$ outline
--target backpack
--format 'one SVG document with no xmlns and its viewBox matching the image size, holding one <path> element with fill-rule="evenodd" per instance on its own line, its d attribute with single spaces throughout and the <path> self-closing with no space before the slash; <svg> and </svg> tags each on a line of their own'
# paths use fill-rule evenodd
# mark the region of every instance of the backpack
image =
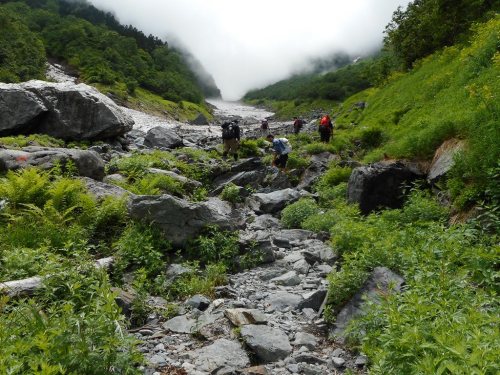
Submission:
<svg viewBox="0 0 500 375">
<path fill-rule="evenodd" d="M 232 123 L 226 123 L 222 125 L 222 139 L 231 139 L 236 138 L 236 132 L 234 128 Z"/>
<path fill-rule="evenodd" d="M 325 116 L 321 119 L 320 124 L 320 126 L 325 126 L 326 128 L 329 124 L 329 119 Z"/>
<path fill-rule="evenodd" d="M 288 139 L 284 138 L 279 138 L 278 141 L 278 146 L 280 150 L 278 150 L 279 155 L 284 154 L 288 154 L 292 151 L 292 147 Z"/>
<path fill-rule="evenodd" d="M 268 123 L 268 121 L 266 120 L 262 120 L 261 127 L 263 129 L 267 129 L 269 128 Z"/>
</svg>

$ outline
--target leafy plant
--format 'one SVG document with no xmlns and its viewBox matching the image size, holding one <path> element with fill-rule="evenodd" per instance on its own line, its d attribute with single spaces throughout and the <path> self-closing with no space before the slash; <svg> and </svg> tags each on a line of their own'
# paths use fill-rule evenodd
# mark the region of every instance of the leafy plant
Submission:
<svg viewBox="0 0 500 375">
<path fill-rule="evenodd" d="M 300 227 L 303 222 L 309 217 L 317 213 L 319 209 L 317 205 L 313 199 L 307 198 L 303 198 L 298 201 L 287 206 L 283 210 L 281 216 L 281 220 L 287 228 L 295 228 Z"/>
<path fill-rule="evenodd" d="M 240 195 L 240 191 L 239 187 L 232 183 L 227 183 L 224 187 L 220 195 L 221 199 L 222 199 L 229 202 L 233 204 L 235 204 L 242 201 L 242 197 Z"/>
</svg>

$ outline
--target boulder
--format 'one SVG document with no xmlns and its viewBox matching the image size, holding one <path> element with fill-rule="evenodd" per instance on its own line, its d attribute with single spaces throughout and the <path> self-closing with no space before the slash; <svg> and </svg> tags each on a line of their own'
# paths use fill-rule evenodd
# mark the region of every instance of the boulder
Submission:
<svg viewBox="0 0 500 375">
<path fill-rule="evenodd" d="M 258 359 L 264 363 L 276 362 L 287 357 L 292 352 L 292 348 L 289 342 L 288 337 L 284 332 L 278 329 L 262 325 L 244 325 L 241 329 L 241 335 L 243 340 L 252 350 Z"/>
<path fill-rule="evenodd" d="M 32 166 L 38 167 L 45 170 L 53 168 L 58 163 L 64 165 L 69 161 L 73 162 L 77 170 L 79 175 L 91 178 L 95 180 L 102 180 L 104 176 L 104 162 L 100 156 L 95 152 L 86 150 L 57 148 L 51 148 L 30 146 L 26 147 L 21 150 L 4 150 L 0 151 L 0 172 L 5 172 L 9 170 L 15 170 Z"/>
<path fill-rule="evenodd" d="M 266 324 L 268 320 L 266 316 L 260 310 L 254 309 L 237 308 L 233 309 L 225 309 L 224 315 L 230 320 L 233 325 L 238 327 L 249 324 Z"/>
<path fill-rule="evenodd" d="M 351 203 L 358 203 L 362 213 L 367 214 L 382 207 L 395 208 L 401 208 L 404 202 L 404 187 L 424 176 L 416 169 L 399 162 L 393 163 L 377 163 L 367 166 L 360 167 L 353 170 L 348 183 L 348 201 Z"/>
<path fill-rule="evenodd" d="M 176 197 L 167 194 L 160 196 L 142 196 L 132 197 L 128 205 L 128 210 L 131 218 L 144 221 L 149 222 L 163 231 L 172 244 L 177 247 L 185 247 L 188 240 L 200 234 L 203 229 L 208 225 L 214 225 L 223 230 L 236 230 L 244 225 L 244 218 L 241 210 L 233 210 L 231 206 L 226 202 L 214 197 L 210 198 L 206 201 L 197 203 L 192 203 Z"/>
<path fill-rule="evenodd" d="M 368 301 L 372 303 L 379 303 L 380 299 L 380 295 L 386 295 L 389 293 L 400 292 L 401 288 L 404 283 L 404 279 L 390 270 L 384 267 L 376 267 L 372 272 L 369 278 L 349 302 L 341 309 L 336 318 L 335 323 L 335 327 L 332 334 L 337 337 L 341 342 L 343 339 L 343 335 L 346 328 L 350 321 L 356 317 L 362 315 L 363 311 L 363 307 Z"/>
<path fill-rule="evenodd" d="M 327 291 L 323 289 L 320 289 L 315 291 L 307 293 L 303 295 L 303 299 L 297 307 L 301 310 L 307 308 L 311 308 L 316 311 L 320 311 L 319 310 L 323 303 L 326 297 L 327 293 Z"/>
<path fill-rule="evenodd" d="M 144 139 L 144 146 L 152 148 L 171 149 L 183 146 L 183 142 L 181 138 L 174 129 L 158 126 L 149 130 L 146 135 Z"/>
<path fill-rule="evenodd" d="M 268 193 L 255 193 L 249 197 L 249 204 L 255 212 L 259 213 L 265 213 L 274 214 L 280 211 L 288 204 L 293 203 L 298 200 L 303 196 L 304 196 L 303 192 L 298 191 L 294 189 L 289 188 L 282 190 L 275 191 Z"/>
<path fill-rule="evenodd" d="M 295 286 L 300 284 L 301 283 L 301 279 L 297 274 L 295 271 L 289 271 L 282 275 L 274 278 L 269 281 L 278 285 L 289 286 Z"/>
<path fill-rule="evenodd" d="M 293 293 L 283 292 L 280 291 L 269 295 L 266 300 L 266 304 L 267 304 L 274 309 L 281 311 L 287 309 L 296 309 L 302 300 L 302 297 Z"/>
<path fill-rule="evenodd" d="M 451 139 L 444 142 L 438 149 L 435 154 L 430 167 L 427 179 L 430 183 L 435 183 L 449 172 L 454 165 L 454 157 L 460 152 L 464 150 L 465 146 L 465 142 L 461 140 L 455 139 Z"/>
<path fill-rule="evenodd" d="M 211 195 L 217 195 L 221 193 L 226 185 L 230 183 L 234 184 L 238 186 L 250 186 L 255 189 L 260 187 L 266 176 L 265 171 L 261 170 L 255 170 L 253 171 L 242 171 L 235 174 L 231 175 L 226 174 L 215 179 L 216 180 L 212 183 L 215 188 L 211 191 Z"/>
<path fill-rule="evenodd" d="M 194 125 L 208 125 L 209 123 L 207 118 L 206 117 L 206 116 L 201 113 L 199 113 L 195 119 L 189 122 Z"/>
<path fill-rule="evenodd" d="M 175 333 L 182 333 L 189 334 L 193 332 L 197 327 L 197 323 L 195 319 L 191 319 L 184 315 L 178 316 L 171 319 L 164 323 L 163 326 L 164 329 Z"/>
<path fill-rule="evenodd" d="M 208 297 L 201 295 L 194 295 L 185 302 L 185 304 L 193 309 L 197 309 L 201 311 L 205 311 L 210 305 L 211 301 Z"/>
<path fill-rule="evenodd" d="M 19 99 L 19 104 L 10 108 L 10 127 L 15 126 L 9 134 L 15 134 L 32 132 L 45 134 L 65 140 L 98 140 L 112 138 L 122 135 L 131 130 L 134 123 L 131 117 L 124 113 L 113 101 L 90 86 L 83 84 L 76 85 L 68 82 L 62 83 L 54 83 L 42 81 L 30 81 L 20 84 L 4 85 L 0 86 L 0 102 L 9 103 Z M 25 112 L 25 108 L 29 108 L 25 115 L 18 112 Z M 27 120 L 22 124 L 18 124 L 22 120 Z"/>
<path fill-rule="evenodd" d="M 84 182 L 86 186 L 88 191 L 95 197 L 99 200 L 101 200 L 109 196 L 120 197 L 127 195 L 134 195 L 134 194 L 118 186 L 98 181 L 92 179 L 87 177 L 81 177 L 82 181 Z"/>
<path fill-rule="evenodd" d="M 22 133 L 29 131 L 33 127 L 41 120 L 43 116 L 48 110 L 41 99 L 34 94 L 24 89 L 18 84 L 10 84 L 0 83 L 0 136 Z"/>
<path fill-rule="evenodd" d="M 212 374 L 233 374 L 237 372 L 234 370 L 242 369 L 250 365 L 250 361 L 245 351 L 238 342 L 229 340 L 222 338 L 207 346 L 196 350 L 190 355 L 194 360 L 197 370 Z M 231 368 L 233 372 L 226 372 L 230 370 Z"/>
</svg>

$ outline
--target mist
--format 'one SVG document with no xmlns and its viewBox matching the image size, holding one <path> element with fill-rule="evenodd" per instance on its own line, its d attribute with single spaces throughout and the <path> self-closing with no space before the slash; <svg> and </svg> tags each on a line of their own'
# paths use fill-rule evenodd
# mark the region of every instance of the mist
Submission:
<svg viewBox="0 0 500 375">
<path fill-rule="evenodd" d="M 285 78 L 298 71 L 306 70 L 312 60 L 333 55 L 340 52 L 353 56 L 365 56 L 380 48 L 383 38 L 383 31 L 398 6 L 407 6 L 409 0 L 312 0 L 251 0 L 89 0 L 92 4 L 101 9 L 113 12 L 121 23 L 133 25 L 147 34 L 152 34 L 168 41 L 171 45 L 180 44 L 194 56 L 213 77 L 225 100 L 238 100 L 250 89 L 259 88 Z"/>
</svg>

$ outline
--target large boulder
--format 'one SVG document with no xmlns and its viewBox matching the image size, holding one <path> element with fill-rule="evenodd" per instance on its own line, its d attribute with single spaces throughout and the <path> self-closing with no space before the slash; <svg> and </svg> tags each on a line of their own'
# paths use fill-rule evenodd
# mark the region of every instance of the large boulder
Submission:
<svg viewBox="0 0 500 375">
<path fill-rule="evenodd" d="M 252 209 L 259 214 L 264 213 L 274 214 L 280 211 L 288 204 L 293 203 L 298 200 L 305 195 L 304 192 L 299 191 L 294 189 L 289 188 L 282 190 L 275 191 L 268 193 L 257 193 L 252 195 L 249 199 L 249 204 Z"/>
<path fill-rule="evenodd" d="M 427 179 L 430 183 L 435 183 L 449 172 L 455 163 L 454 158 L 458 153 L 464 150 L 465 146 L 465 142 L 461 140 L 455 139 L 451 139 L 444 142 L 438 149 L 435 154 L 430 167 Z"/>
<path fill-rule="evenodd" d="M 39 122 L 47 110 L 41 99 L 34 94 L 24 89 L 18 84 L 10 84 L 0 83 L 0 136 L 14 134 L 28 130 Z"/>
<path fill-rule="evenodd" d="M 237 341 L 232 341 L 222 338 L 209 345 L 191 352 L 190 355 L 193 359 L 197 369 L 204 372 L 202 373 L 219 374 L 234 374 L 238 370 L 246 367 L 251 363 L 245 351 Z"/>
<path fill-rule="evenodd" d="M 0 102 L 6 103 L 1 108 L 14 101 L 19 101 L 18 105 L 13 105 L 7 112 L 0 109 L 1 114 L 9 114 L 10 129 L 4 129 L 3 134 L 15 134 L 33 132 L 45 134 L 65 140 L 95 140 L 112 138 L 120 136 L 131 130 L 134 123 L 131 117 L 126 114 L 110 99 L 93 88 L 85 84 L 61 83 L 54 83 L 42 81 L 30 81 L 20 84 L 0 85 Z M 24 113 L 27 107 L 29 112 Z"/>
<path fill-rule="evenodd" d="M 360 167 L 353 170 L 348 183 L 348 201 L 351 203 L 358 203 L 361 211 L 366 214 L 383 207 L 394 208 L 401 208 L 404 202 L 404 188 L 414 181 L 425 176 L 421 172 L 416 169 L 399 162 L 393 163 L 377 163 L 367 166 Z"/>
<path fill-rule="evenodd" d="M 224 230 L 234 230 L 244 225 L 244 218 L 241 210 L 233 210 L 228 203 L 217 198 L 210 198 L 206 201 L 197 203 L 193 203 L 168 195 L 160 196 L 142 196 L 132 197 L 129 203 L 128 208 L 130 216 L 134 219 L 150 222 L 163 231 L 174 246 L 181 247 L 185 247 L 188 240 L 193 238 L 201 233 L 202 229 L 209 225 L 215 225 Z"/>
<path fill-rule="evenodd" d="M 243 340 L 254 352 L 256 356 L 261 362 L 266 363 L 277 362 L 287 357 L 292 352 L 292 348 L 286 334 L 279 329 L 261 325 L 244 325 L 241 329 L 241 336 Z"/>
<path fill-rule="evenodd" d="M 144 142 L 144 146 L 152 148 L 171 149 L 183 146 L 182 138 L 178 135 L 174 129 L 159 126 L 153 128 L 148 131 L 145 137 Z"/>
<path fill-rule="evenodd" d="M 15 170 L 32 166 L 47 170 L 52 168 L 58 164 L 65 165 L 69 161 L 73 162 L 79 175 L 87 177 L 96 180 L 101 181 L 105 175 L 104 166 L 104 162 L 97 152 L 92 151 L 75 149 L 53 148 L 31 146 L 26 147 L 21 150 L 4 150 L 0 151 L 0 172 L 4 172 L 10 170 Z"/>
<path fill-rule="evenodd" d="M 390 270 L 384 267 L 376 267 L 368 279 L 365 283 L 348 303 L 341 309 L 336 318 L 333 334 L 340 341 L 344 341 L 344 332 L 351 320 L 363 314 L 363 308 L 366 303 L 380 303 L 381 297 L 390 293 L 399 293 L 404 283 L 404 279 Z"/>
</svg>

